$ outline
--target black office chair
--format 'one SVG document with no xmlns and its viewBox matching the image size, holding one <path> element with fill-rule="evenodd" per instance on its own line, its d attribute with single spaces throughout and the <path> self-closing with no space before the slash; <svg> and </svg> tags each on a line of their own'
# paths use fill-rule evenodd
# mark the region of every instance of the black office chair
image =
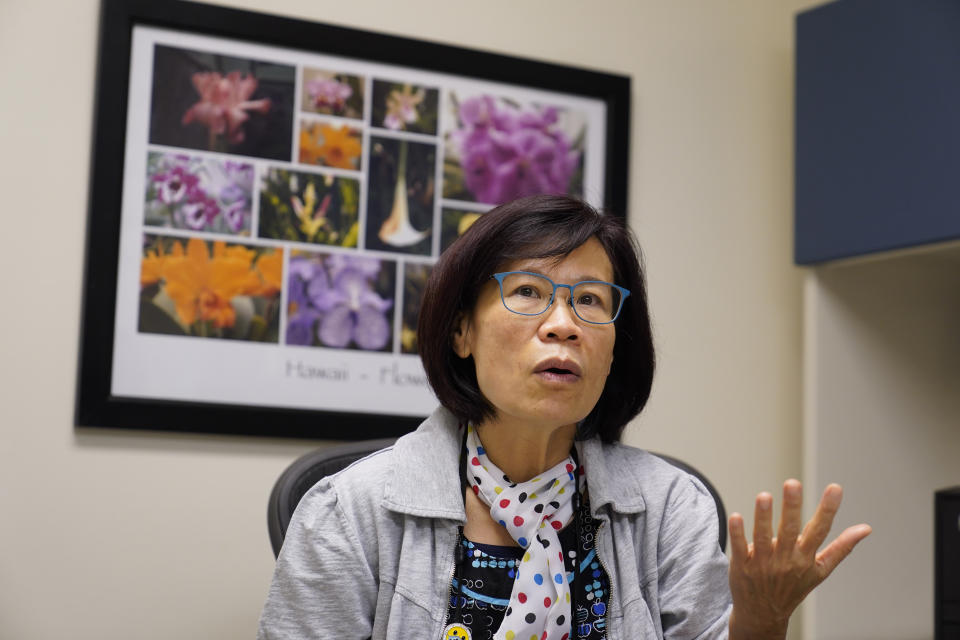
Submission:
<svg viewBox="0 0 960 640">
<path fill-rule="evenodd" d="M 310 488 L 324 477 L 336 473 L 362 457 L 393 444 L 394 438 L 359 442 L 308 452 L 294 461 L 280 476 L 273 487 L 268 503 L 267 519 L 271 544 L 276 557 L 279 553 L 292 515 L 302 497 Z M 726 550 L 726 512 L 722 501 L 714 486 L 701 472 L 680 460 L 664 454 L 654 454 L 676 467 L 698 478 L 708 490 L 716 503 L 719 525 L 719 544 L 722 551 Z"/>
<path fill-rule="evenodd" d="M 303 495 L 320 480 L 345 468 L 354 462 L 374 452 L 389 446 L 395 442 L 394 438 L 360 441 L 350 444 L 311 451 L 298 458 L 287 467 L 275 483 L 268 501 L 267 520 L 270 539 L 275 557 L 279 554 L 292 515 Z"/>
</svg>

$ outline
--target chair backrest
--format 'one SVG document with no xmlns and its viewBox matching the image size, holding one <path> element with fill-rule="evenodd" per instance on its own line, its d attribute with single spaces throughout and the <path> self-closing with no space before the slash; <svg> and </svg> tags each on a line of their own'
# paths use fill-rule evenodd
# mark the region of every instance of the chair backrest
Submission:
<svg viewBox="0 0 960 640">
<path fill-rule="evenodd" d="M 697 469 L 682 461 L 665 454 L 651 452 L 672 465 L 696 477 L 705 487 L 711 495 L 715 503 L 716 507 L 719 524 L 718 541 L 722 551 L 726 551 L 727 532 L 726 523 L 726 514 L 723 502 L 718 492 L 712 483 Z"/>
<path fill-rule="evenodd" d="M 306 453 L 290 464 L 275 482 L 268 501 L 267 520 L 270 539 L 275 557 L 279 554 L 291 517 L 304 494 L 313 486 L 323 478 L 338 472 L 358 460 L 376 451 L 392 445 L 396 439 L 384 439 L 361 441 L 345 445 L 320 449 Z"/>
<path fill-rule="evenodd" d="M 323 478 L 345 468 L 357 460 L 394 443 L 394 439 L 364 441 L 308 452 L 294 461 L 281 475 L 276 482 L 269 497 L 267 517 L 269 534 L 274 556 L 278 556 L 291 518 L 300 500 L 309 489 Z M 699 470 L 671 456 L 655 453 L 659 457 L 678 468 L 691 474 L 701 481 L 710 493 L 716 504 L 719 523 L 719 544 L 722 551 L 726 550 L 726 514 L 723 503 L 715 487 Z"/>
</svg>

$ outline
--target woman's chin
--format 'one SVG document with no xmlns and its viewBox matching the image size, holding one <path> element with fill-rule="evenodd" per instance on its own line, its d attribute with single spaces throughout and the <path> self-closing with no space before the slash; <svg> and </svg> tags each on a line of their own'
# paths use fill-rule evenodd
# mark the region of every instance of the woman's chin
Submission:
<svg viewBox="0 0 960 640">
<path fill-rule="evenodd" d="M 589 414 L 589 409 L 585 410 L 581 408 L 562 405 L 558 406 L 546 404 L 532 408 L 526 408 L 522 411 L 510 412 L 498 412 L 498 414 L 505 417 L 509 415 L 508 419 L 516 424 L 523 423 L 541 428 L 552 429 L 571 425 L 575 425 Z"/>
</svg>

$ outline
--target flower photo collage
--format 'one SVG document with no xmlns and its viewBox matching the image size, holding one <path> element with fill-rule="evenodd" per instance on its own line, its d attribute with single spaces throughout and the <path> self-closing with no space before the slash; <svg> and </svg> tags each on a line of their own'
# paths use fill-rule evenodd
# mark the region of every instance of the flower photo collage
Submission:
<svg viewBox="0 0 960 640">
<path fill-rule="evenodd" d="M 424 75 L 349 63 L 343 59 L 271 61 L 159 44 L 154 44 L 146 170 L 144 177 L 138 332 L 401 354 L 417 354 L 416 322 L 422 294 L 434 260 L 491 207 L 521 196 L 545 193 L 583 195 L 587 118 L 576 110 L 512 99 L 509 91 L 465 90 L 463 84 L 423 81 Z"/>
</svg>

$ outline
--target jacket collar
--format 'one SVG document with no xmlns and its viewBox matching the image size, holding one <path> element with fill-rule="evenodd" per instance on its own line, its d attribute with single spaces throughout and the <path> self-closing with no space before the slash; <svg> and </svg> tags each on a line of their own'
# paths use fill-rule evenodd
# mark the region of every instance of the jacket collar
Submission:
<svg viewBox="0 0 960 640">
<path fill-rule="evenodd" d="M 465 522 L 465 516 L 459 471 L 460 453 L 462 433 L 459 428 L 459 422 L 449 410 L 439 406 L 415 431 L 398 439 L 393 448 L 393 469 L 384 489 L 383 506 L 392 511 L 421 517 L 444 518 Z M 599 508 L 609 504 L 613 510 L 622 513 L 639 513 L 645 511 L 640 479 L 630 464 L 623 445 L 603 445 L 597 437 L 578 443 L 581 460 L 586 472 L 592 513 L 597 516 Z"/>
<path fill-rule="evenodd" d="M 630 448 L 621 444 L 604 445 L 597 436 L 578 443 L 582 463 L 586 474 L 592 514 L 597 515 L 599 509 L 608 503 L 613 511 L 625 514 L 637 514 L 645 511 L 645 502 L 643 498 L 644 481 L 636 465 L 636 457 L 630 455 Z"/>
<path fill-rule="evenodd" d="M 393 448 L 393 469 L 384 489 L 383 506 L 391 510 L 416 516 L 453 519 L 465 523 L 465 514 L 458 467 L 460 458 L 460 434 L 458 421 L 450 411 L 439 406 L 415 431 L 398 439 Z"/>
</svg>

